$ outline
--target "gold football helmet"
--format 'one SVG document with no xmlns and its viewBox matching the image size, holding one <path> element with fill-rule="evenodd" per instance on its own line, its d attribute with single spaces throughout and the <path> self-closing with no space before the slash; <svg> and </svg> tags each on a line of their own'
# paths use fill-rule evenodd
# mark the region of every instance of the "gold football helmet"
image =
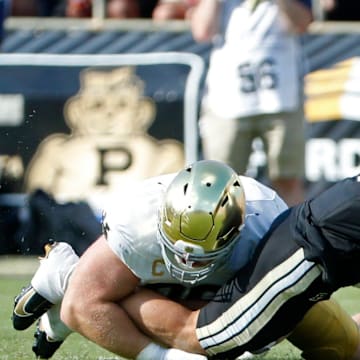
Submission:
<svg viewBox="0 0 360 360">
<path fill-rule="evenodd" d="M 173 277 L 185 283 L 193 285 L 203 280 L 226 261 L 244 223 L 245 205 L 244 192 L 239 177 L 233 169 L 226 165 L 216 161 L 204 160 L 196 162 L 178 173 L 167 189 L 163 205 L 160 210 L 158 234 L 166 267 Z"/>
</svg>

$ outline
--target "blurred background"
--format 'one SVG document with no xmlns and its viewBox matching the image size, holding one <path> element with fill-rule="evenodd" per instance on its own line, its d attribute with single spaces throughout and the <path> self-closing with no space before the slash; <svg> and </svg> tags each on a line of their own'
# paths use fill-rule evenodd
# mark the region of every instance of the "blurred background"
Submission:
<svg viewBox="0 0 360 360">
<path fill-rule="evenodd" d="M 102 209 L 113 192 L 129 183 L 155 175 L 176 171 L 188 163 L 202 158 L 197 122 L 201 96 L 204 90 L 204 77 L 208 67 L 211 44 L 196 42 L 191 34 L 189 19 L 195 0 L 0 0 L 1 47 L 0 60 L 0 254 L 40 254 L 44 243 L 50 238 L 71 243 L 80 254 L 101 232 L 100 220 Z M 307 32 L 300 37 L 306 60 L 305 95 L 306 129 L 306 196 L 310 197 L 340 179 L 360 172 L 360 10 L 359 2 L 347 0 L 313 0 L 312 7 L 314 20 Z M 266 182 L 266 159 L 261 141 L 255 140 L 247 174 Z"/>
</svg>

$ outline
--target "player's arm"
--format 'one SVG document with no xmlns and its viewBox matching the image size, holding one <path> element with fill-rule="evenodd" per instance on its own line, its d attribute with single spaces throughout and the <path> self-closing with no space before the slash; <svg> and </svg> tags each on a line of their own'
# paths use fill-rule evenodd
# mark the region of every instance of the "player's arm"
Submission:
<svg viewBox="0 0 360 360">
<path fill-rule="evenodd" d="M 139 331 L 122 307 L 118 305 L 118 301 L 134 291 L 140 281 L 122 262 L 113 252 L 103 236 L 89 248 L 80 259 L 78 265 L 71 278 L 62 304 L 61 315 L 63 321 L 72 329 L 78 332 L 87 338 L 112 352 L 128 358 L 134 358 L 147 345 L 151 342 L 147 336 Z"/>
<path fill-rule="evenodd" d="M 140 288 L 137 292 L 126 298 L 121 302 L 121 306 L 127 311 L 136 324 L 140 327 L 143 332 L 147 334 L 153 339 L 168 346 L 194 353 L 205 353 L 197 339 L 196 332 L 196 327 L 199 310 L 192 311 L 179 303 L 171 300 L 154 291 L 144 288 Z"/>
<path fill-rule="evenodd" d="M 200 0 L 198 5 L 192 10 L 191 17 L 191 27 L 193 36 L 196 41 L 201 42 L 206 42 L 211 41 L 214 35 L 218 32 L 219 24 L 219 16 L 221 4 L 220 0 Z"/>
</svg>

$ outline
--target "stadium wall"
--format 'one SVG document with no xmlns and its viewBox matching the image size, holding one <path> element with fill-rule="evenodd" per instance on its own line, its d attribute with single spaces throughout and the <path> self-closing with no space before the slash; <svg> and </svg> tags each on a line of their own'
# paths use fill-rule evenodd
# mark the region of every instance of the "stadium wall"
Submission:
<svg viewBox="0 0 360 360">
<path fill-rule="evenodd" d="M 106 98 L 113 99 L 116 89 L 120 89 L 127 100 L 113 100 L 122 107 L 135 92 L 146 100 L 151 98 L 153 112 L 147 115 L 153 119 L 135 129 L 122 127 L 121 142 L 96 142 L 99 161 L 97 161 L 96 190 L 101 185 L 102 189 L 110 184 L 125 184 L 119 175 L 127 173 L 126 180 L 154 175 L 149 169 L 159 172 L 175 169 L 200 157 L 196 117 L 211 46 L 194 43 L 187 23 L 182 21 L 157 24 L 147 20 L 135 21 L 53 19 L 9 18 L 5 24 L 5 31 L 0 58 L 0 164 L 1 186 L 0 207 L 13 209 L 26 206 L 26 194 L 38 184 L 44 184 L 45 190 L 56 196 L 64 196 L 64 191 L 59 191 L 59 181 L 52 187 L 42 179 L 60 176 L 60 170 L 50 176 L 47 171 L 51 163 L 37 171 L 39 178 L 29 187 L 27 175 L 41 144 L 51 142 L 61 134 L 64 145 L 74 138 L 74 120 L 69 119 L 83 106 L 101 107 L 89 90 L 101 86 L 109 92 Z M 307 134 L 306 177 L 308 196 L 314 195 L 337 180 L 360 172 L 360 116 L 358 104 L 360 95 L 358 87 L 360 46 L 359 25 L 355 23 L 332 23 L 316 22 L 303 38 L 303 48 L 307 58 L 306 96 Z M 262 178 L 265 164 L 255 159 L 262 159 L 260 147 L 250 170 L 253 175 Z M 10 234 L 18 227 L 2 216 L 1 225 Z M 122 67 L 135 69 L 134 73 L 114 71 Z M 65 194 L 65 200 L 72 200 L 72 194 Z M 159 163 L 167 164 L 167 168 L 154 166 Z M 68 154 L 68 161 L 74 161 L 74 157 Z M 185 156 L 179 155 L 179 145 Z M 136 162 L 137 157 L 146 160 Z"/>
</svg>

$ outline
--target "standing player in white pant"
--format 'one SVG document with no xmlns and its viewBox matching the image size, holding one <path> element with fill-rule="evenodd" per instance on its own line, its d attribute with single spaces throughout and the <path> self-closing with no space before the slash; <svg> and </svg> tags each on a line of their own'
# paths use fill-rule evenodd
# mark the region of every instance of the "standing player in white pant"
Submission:
<svg viewBox="0 0 360 360">
<path fill-rule="evenodd" d="M 299 35 L 305 32 L 312 21 L 311 0 L 200 0 L 192 11 L 191 24 L 193 36 L 199 42 L 211 42 L 212 46 L 201 109 L 200 126 L 204 158 L 225 162 L 240 174 L 245 174 L 248 165 L 254 139 L 261 138 L 266 155 L 268 175 L 271 185 L 288 204 L 292 205 L 304 200 L 303 180 L 305 171 L 305 140 L 303 100 L 303 77 L 305 73 L 304 60 Z"/>
</svg>

